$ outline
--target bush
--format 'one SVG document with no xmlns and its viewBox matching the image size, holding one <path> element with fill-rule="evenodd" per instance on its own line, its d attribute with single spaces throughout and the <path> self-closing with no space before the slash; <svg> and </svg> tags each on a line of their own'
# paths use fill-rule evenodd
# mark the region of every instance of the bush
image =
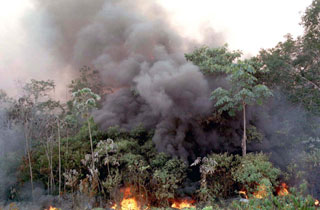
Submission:
<svg viewBox="0 0 320 210">
<path fill-rule="evenodd" d="M 208 156 L 202 160 L 202 165 L 200 166 L 201 178 L 201 187 L 199 191 L 200 200 L 205 201 L 211 200 L 211 199 L 220 197 L 225 198 L 229 197 L 230 195 L 234 194 L 234 188 L 235 182 L 232 176 L 232 168 L 239 164 L 239 160 L 233 155 L 229 155 L 226 153 L 222 154 L 212 154 Z"/>
<path fill-rule="evenodd" d="M 289 195 L 285 196 L 276 196 L 272 195 L 272 194 L 262 199 L 259 199 L 255 198 L 251 199 L 247 202 L 236 201 L 232 203 L 232 208 L 241 210 L 242 209 L 265 209 L 294 210 L 309 210 L 316 209 L 315 202 L 315 200 L 310 196 L 304 197 L 301 193 L 297 193 L 294 189 L 291 189 Z"/>
<path fill-rule="evenodd" d="M 239 164 L 232 169 L 232 175 L 233 179 L 237 182 L 250 193 L 255 192 L 260 184 L 277 186 L 277 179 L 280 175 L 281 171 L 273 166 L 273 165 L 269 160 L 268 156 L 262 153 L 255 154 L 251 153 L 243 157 L 241 156 L 235 156 L 238 160 Z"/>
<path fill-rule="evenodd" d="M 225 153 L 223 154 L 212 154 L 202 159 L 202 165 L 200 166 L 201 178 L 201 185 L 198 196 L 201 201 L 209 201 L 218 198 L 227 198 L 231 196 L 236 195 L 237 191 L 244 189 L 250 193 L 257 192 L 261 186 L 271 193 L 272 186 L 277 186 L 277 181 L 276 181 L 280 174 L 280 170 L 274 167 L 266 155 L 261 153 L 257 154 L 250 153 L 244 157 Z"/>
</svg>

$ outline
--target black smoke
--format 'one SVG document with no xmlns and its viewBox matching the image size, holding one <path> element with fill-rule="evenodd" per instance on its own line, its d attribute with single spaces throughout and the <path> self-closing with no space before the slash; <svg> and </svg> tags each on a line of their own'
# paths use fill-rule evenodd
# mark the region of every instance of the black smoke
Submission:
<svg viewBox="0 0 320 210">
<path fill-rule="evenodd" d="M 193 147 L 203 145 L 198 137 L 186 141 L 187 133 L 194 129 L 194 134 L 199 133 L 196 122 L 199 117 L 209 113 L 211 105 L 209 99 L 210 91 L 208 82 L 196 66 L 186 60 L 184 56 L 185 52 L 198 44 L 193 40 L 182 39 L 177 31 L 172 28 L 169 22 L 170 18 L 163 9 L 154 2 L 145 0 L 137 0 L 133 1 L 125 0 L 94 1 L 76 0 L 37 1 L 37 7 L 46 14 L 51 26 L 55 30 L 53 52 L 62 62 L 70 64 L 75 69 L 83 65 L 92 66 L 100 71 L 101 77 L 105 86 L 114 90 L 114 94 L 109 94 L 102 103 L 102 108 L 94 113 L 95 119 L 104 130 L 113 125 L 129 129 L 141 124 L 148 128 L 155 128 L 155 134 L 153 140 L 159 150 L 185 159 L 194 154 Z M 205 39 L 211 39 L 212 46 L 217 46 L 222 43 L 221 34 L 217 34 L 212 30 L 208 30 L 204 35 Z"/>
</svg>

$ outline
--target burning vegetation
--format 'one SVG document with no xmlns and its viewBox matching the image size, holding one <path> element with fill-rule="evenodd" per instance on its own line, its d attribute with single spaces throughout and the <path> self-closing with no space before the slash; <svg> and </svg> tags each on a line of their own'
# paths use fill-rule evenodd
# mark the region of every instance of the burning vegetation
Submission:
<svg viewBox="0 0 320 210">
<path fill-rule="evenodd" d="M 51 206 L 47 209 L 44 210 L 59 210 L 61 209 L 57 208 Z"/>
<path fill-rule="evenodd" d="M 132 187 L 125 187 L 120 190 L 122 193 L 123 194 L 123 198 L 120 203 L 119 208 L 117 204 L 115 204 L 111 207 L 112 209 L 127 210 L 138 210 L 142 209 L 141 202 L 138 201 L 141 199 L 138 199 L 134 196 L 132 191 Z"/>
<path fill-rule="evenodd" d="M 253 198 L 262 199 L 267 197 L 268 195 L 268 190 L 266 186 L 267 185 L 262 184 L 257 186 L 256 191 L 255 190 L 252 194 Z M 275 188 L 275 194 L 278 196 L 286 196 L 289 194 L 288 187 L 286 183 L 282 182 L 279 186 Z M 240 190 L 239 193 L 240 196 L 246 199 L 249 199 L 247 190 Z"/>
<path fill-rule="evenodd" d="M 176 199 L 174 200 L 173 201 L 171 207 L 177 209 L 182 209 L 186 208 L 195 207 L 195 201 L 190 199 Z"/>
<path fill-rule="evenodd" d="M 133 192 L 132 193 L 133 189 L 132 187 L 125 187 L 120 190 L 120 191 L 123 195 L 123 197 L 121 201 L 120 202 L 119 206 L 115 203 L 111 208 L 115 210 L 139 210 L 143 209 L 145 210 L 150 208 L 150 205 L 146 203 L 146 201 L 144 197 L 140 197 L 137 195 L 135 196 Z M 175 209 L 182 209 L 191 207 L 195 207 L 195 200 L 187 199 L 170 199 L 169 203 L 172 203 L 171 207 Z"/>
<path fill-rule="evenodd" d="M 286 183 L 282 182 L 280 185 L 280 186 L 277 187 L 276 190 L 277 195 L 281 196 L 285 196 L 289 194 L 288 187 Z"/>
<path fill-rule="evenodd" d="M 189 40 L 185 41 L 171 28 L 167 18 L 160 16 L 165 14 L 153 1 L 141 0 L 105 1 L 67 0 L 63 1 L 39 0 L 37 6 L 41 14 L 45 13 L 54 33 L 50 38 L 56 42 L 51 50 L 58 55 L 57 59 L 72 69 L 83 63 L 89 65 L 73 75 L 72 81 L 69 85 L 70 95 L 66 102 L 54 97 L 56 82 L 31 79 L 22 85 L 21 98 L 10 98 L 4 91 L 0 91 L 0 196 L 5 202 L 26 201 L 39 208 L 49 210 L 109 208 L 120 210 L 205 208 L 203 209 L 314 209 L 319 207 L 320 187 L 320 94 L 319 55 L 320 32 L 319 28 L 320 0 L 314 0 L 303 16 L 304 35 L 297 39 L 287 36 L 285 41 L 270 49 L 261 50 L 259 54 L 250 58 L 243 58 L 241 52 L 229 50 L 227 46 L 216 43 L 215 47 L 202 47 L 194 49 Z M 16 205 L 22 209 L 29 205 L 22 202 Z M 46 203 L 38 198 L 46 197 Z M 59 202 L 49 202 L 58 198 Z"/>
</svg>

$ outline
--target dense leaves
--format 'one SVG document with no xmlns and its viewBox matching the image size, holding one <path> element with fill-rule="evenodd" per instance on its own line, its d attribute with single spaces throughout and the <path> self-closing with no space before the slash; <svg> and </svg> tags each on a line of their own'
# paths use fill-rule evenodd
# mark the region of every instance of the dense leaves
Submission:
<svg viewBox="0 0 320 210">
<path fill-rule="evenodd" d="M 65 103 L 54 100 L 51 96 L 55 86 L 52 80 L 43 81 L 33 80 L 22 85 L 22 96 L 18 99 L 9 98 L 4 91 L 0 91 L 1 134 L 9 143 L 12 137 L 12 132 L 21 131 L 16 136 L 22 146 L 17 149 L 8 143 L 0 151 L 0 167 L 3 171 L 0 183 L 0 195 L 9 200 L 23 199 L 23 189 L 31 181 L 30 199 L 33 195 L 34 181 L 44 186 L 46 194 L 64 196 L 71 195 L 72 199 L 79 193 L 93 199 L 100 200 L 105 204 L 120 204 L 125 187 L 130 187 L 133 195 L 143 204 L 149 205 L 150 209 L 169 208 L 173 200 L 181 196 L 193 198 L 201 209 L 315 209 L 314 198 L 320 195 L 319 175 L 320 171 L 320 130 L 319 125 L 320 103 L 320 17 L 320 0 L 314 0 L 302 16 L 302 24 L 305 30 L 303 35 L 295 39 L 288 34 L 285 41 L 270 49 L 264 49 L 256 56 L 249 59 L 242 59 L 240 51 L 230 51 L 227 45 L 215 48 L 202 47 L 184 55 L 187 60 L 198 66 L 211 87 L 212 112 L 206 116 L 198 116 L 197 122 L 190 123 L 190 131 L 186 131 L 186 137 L 191 144 L 194 138 L 205 138 L 208 143 L 207 153 L 198 152 L 199 156 L 191 163 L 157 151 L 152 140 L 154 133 L 152 128 L 145 129 L 143 123 L 132 129 L 125 129 L 116 125 L 105 130 L 100 130 L 91 116 L 92 109 L 99 108 L 99 99 L 114 91 L 101 83 L 98 71 L 85 67 L 80 70 L 79 78 L 74 78 L 69 87 L 73 98 Z M 277 196 L 276 190 L 280 182 L 285 181 L 291 186 L 297 186 L 298 190 L 291 188 L 287 196 Z M 239 156 L 240 140 L 242 135 L 242 153 L 246 154 L 247 137 L 250 147 L 246 156 Z M 240 201 L 239 190 L 247 193 L 249 199 Z M 7 181 L 6 176 L 17 176 L 16 180 Z M 254 196 L 261 191 L 265 191 L 262 197 Z M 195 136 L 203 128 L 203 135 Z M 225 153 L 218 154 L 211 151 L 221 151 Z M 192 128 L 195 123 L 198 127 Z"/>
</svg>

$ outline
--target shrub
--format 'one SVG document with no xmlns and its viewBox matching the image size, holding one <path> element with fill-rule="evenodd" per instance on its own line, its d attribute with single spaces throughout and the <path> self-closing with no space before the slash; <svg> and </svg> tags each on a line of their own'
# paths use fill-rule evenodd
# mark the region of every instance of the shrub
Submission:
<svg viewBox="0 0 320 210">
<path fill-rule="evenodd" d="M 269 183 L 276 187 L 277 183 L 277 179 L 280 175 L 281 171 L 273 166 L 273 165 L 269 160 L 268 156 L 262 153 L 255 154 L 251 153 L 245 156 L 235 156 L 238 160 L 239 164 L 232 169 L 232 176 L 235 181 L 241 184 L 243 188 L 247 189 L 248 192 L 251 193 L 257 190 L 258 186 L 261 184 L 268 185 Z"/>
<path fill-rule="evenodd" d="M 263 186 L 267 192 L 271 193 L 272 186 L 276 186 L 277 182 L 276 181 L 280 174 L 280 170 L 274 167 L 271 162 L 269 162 L 267 155 L 261 153 L 257 154 L 252 153 L 245 156 L 231 155 L 225 153 L 223 154 L 211 154 L 202 159 L 202 163 L 200 167 L 201 179 L 201 186 L 198 192 L 199 199 L 202 201 L 209 201 L 218 198 L 227 198 L 233 195 L 236 195 L 236 191 L 244 189 L 250 193 L 258 191 Z"/>
<path fill-rule="evenodd" d="M 234 194 L 233 187 L 235 182 L 232 176 L 232 168 L 238 164 L 239 160 L 233 155 L 229 155 L 226 153 L 222 154 L 212 154 L 208 156 L 202 160 L 202 165 L 200 166 L 201 178 L 201 187 L 199 191 L 200 200 L 205 201 L 209 200 L 213 198 L 221 197 L 225 198 L 233 194 Z"/>
</svg>

